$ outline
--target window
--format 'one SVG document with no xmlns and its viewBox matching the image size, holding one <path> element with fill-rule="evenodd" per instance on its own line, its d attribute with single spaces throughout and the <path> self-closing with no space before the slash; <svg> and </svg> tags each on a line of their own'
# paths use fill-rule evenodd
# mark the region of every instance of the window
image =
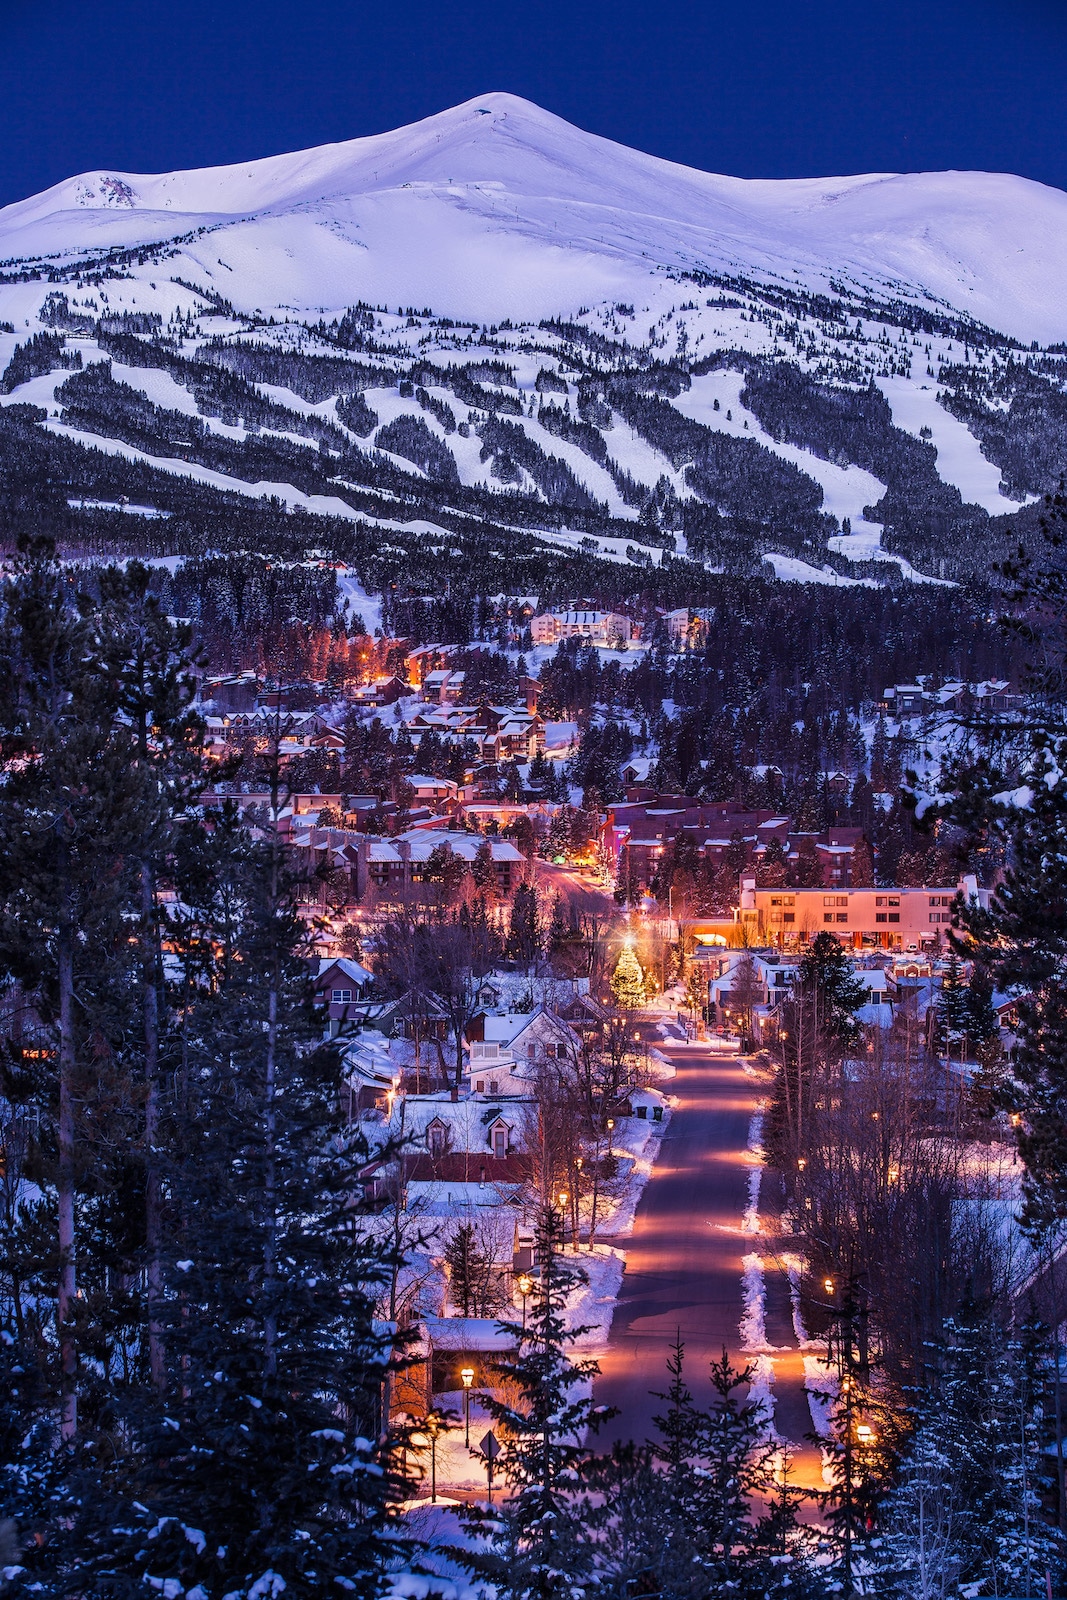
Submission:
<svg viewBox="0 0 1067 1600">
<path fill-rule="evenodd" d="M 493 1155 L 498 1158 L 505 1158 L 508 1152 L 508 1130 L 504 1127 L 498 1127 L 493 1129 Z"/>
<path fill-rule="evenodd" d="M 831 907 L 836 904 L 836 897 L 831 895 L 827 895 L 823 897 L 823 905 Z"/>
<path fill-rule="evenodd" d="M 877 924 L 885 924 L 887 921 L 887 913 L 883 911 L 884 912 L 876 912 L 875 919 Z"/>
<path fill-rule="evenodd" d="M 888 896 L 887 903 L 889 907 L 900 906 L 900 896 Z"/>
<path fill-rule="evenodd" d="M 485 1084 L 484 1080 L 477 1080 L 475 1083 L 475 1091 L 478 1093 L 484 1093 Z"/>
<path fill-rule="evenodd" d="M 443 1123 L 436 1120 L 429 1125 L 427 1132 L 427 1142 L 431 1155 L 436 1159 L 446 1154 L 447 1142 L 447 1129 Z"/>
<path fill-rule="evenodd" d="M 890 912 L 888 915 L 888 919 L 889 923 L 900 923 L 900 916 L 899 912 Z"/>
<path fill-rule="evenodd" d="M 484 1060 L 489 1061 L 498 1059 L 500 1052 L 499 1043 L 495 1042 L 474 1041 L 471 1046 L 471 1054 L 472 1060 Z"/>
<path fill-rule="evenodd" d="M 772 925 L 779 925 L 782 923 L 783 913 L 779 911 L 775 911 L 770 913 L 770 921 Z"/>
<path fill-rule="evenodd" d="M 834 913 L 830 912 L 824 912 L 824 923 L 832 923 L 834 919 Z"/>
<path fill-rule="evenodd" d="M 836 913 L 836 922 L 839 924 L 847 924 L 848 920 L 848 913 L 846 912 L 840 912 Z"/>
<path fill-rule="evenodd" d="M 347 1004 L 351 1002 L 352 998 L 352 990 L 347 988 L 333 988 L 331 997 L 332 1003 L 343 1004 Z"/>
<path fill-rule="evenodd" d="M 795 923 L 795 913 L 791 912 L 787 912 L 783 914 L 783 922 L 786 924 L 791 924 Z"/>
<path fill-rule="evenodd" d="M 493 1095 L 497 1094 L 498 1090 L 498 1082 L 494 1079 L 489 1079 L 489 1093 Z"/>
<path fill-rule="evenodd" d="M 532 1060 L 536 1058 L 536 1043 L 530 1042 L 527 1046 L 527 1055 L 528 1059 Z"/>
</svg>

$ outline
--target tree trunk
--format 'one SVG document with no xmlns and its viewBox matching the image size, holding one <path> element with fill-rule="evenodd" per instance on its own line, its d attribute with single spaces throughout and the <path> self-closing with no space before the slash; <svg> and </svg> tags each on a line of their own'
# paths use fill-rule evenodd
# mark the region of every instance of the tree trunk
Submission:
<svg viewBox="0 0 1067 1600">
<path fill-rule="evenodd" d="M 61 1407 L 60 1430 L 63 1443 L 71 1443 L 76 1436 L 78 1419 L 77 1375 L 77 1349 L 73 1320 L 77 1290 L 76 1267 L 75 1182 L 75 1122 L 74 1097 L 75 1055 L 73 1021 L 73 937 L 69 925 L 63 924 L 58 937 L 58 975 L 60 1023 L 59 1070 L 58 1165 L 57 1179 L 59 1267 L 57 1314 L 61 1376 Z"/>
</svg>

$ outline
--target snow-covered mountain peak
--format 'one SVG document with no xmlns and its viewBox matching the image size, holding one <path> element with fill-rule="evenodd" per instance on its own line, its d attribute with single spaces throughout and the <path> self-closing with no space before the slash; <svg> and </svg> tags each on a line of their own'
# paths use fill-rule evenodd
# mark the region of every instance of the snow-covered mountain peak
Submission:
<svg viewBox="0 0 1067 1600">
<path fill-rule="evenodd" d="M 520 97 L 494 91 L 400 129 L 304 151 L 220 167 L 150 176 L 113 171 L 83 174 L 0 211 L 0 257 L 9 261 L 74 255 L 207 233 L 209 242 L 184 246 L 192 271 L 225 271 L 226 295 L 236 306 L 337 310 L 356 299 L 430 306 L 441 314 L 485 320 L 534 319 L 611 298 L 647 300 L 650 274 L 733 273 L 826 289 L 843 278 L 883 293 L 941 302 L 1018 339 L 1049 341 L 1067 337 L 1067 194 L 1009 175 L 976 173 L 878 174 L 797 180 L 746 180 L 698 171 L 632 150 L 582 130 Z"/>
</svg>

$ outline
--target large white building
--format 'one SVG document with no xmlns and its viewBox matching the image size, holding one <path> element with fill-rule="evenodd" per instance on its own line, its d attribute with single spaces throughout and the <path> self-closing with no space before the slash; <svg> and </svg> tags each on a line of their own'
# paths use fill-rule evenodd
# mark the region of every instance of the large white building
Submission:
<svg viewBox="0 0 1067 1600">
<path fill-rule="evenodd" d="M 571 611 L 562 613 L 545 613 L 534 617 L 530 625 L 534 645 L 552 645 L 564 639 L 579 638 L 592 644 L 607 645 L 631 642 L 632 626 L 630 619 L 620 614 L 595 611 Z"/>
</svg>

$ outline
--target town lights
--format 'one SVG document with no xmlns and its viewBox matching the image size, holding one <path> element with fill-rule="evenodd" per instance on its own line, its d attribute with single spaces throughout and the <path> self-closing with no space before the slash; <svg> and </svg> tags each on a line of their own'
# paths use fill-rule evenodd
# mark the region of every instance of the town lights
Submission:
<svg viewBox="0 0 1067 1600">
<path fill-rule="evenodd" d="M 876 1442 L 876 1436 L 872 1428 L 866 1424 L 858 1424 L 856 1430 L 857 1440 L 862 1447 L 869 1447 Z"/>
<path fill-rule="evenodd" d="M 474 1369 L 470 1367 L 463 1367 L 460 1374 L 464 1390 L 465 1432 L 465 1440 L 468 1450 L 470 1445 L 470 1390 L 475 1376 Z"/>
<path fill-rule="evenodd" d="M 527 1307 L 527 1298 L 533 1287 L 533 1282 L 528 1274 L 522 1273 L 515 1282 L 522 1299 L 522 1329 L 525 1334 Z"/>
</svg>

